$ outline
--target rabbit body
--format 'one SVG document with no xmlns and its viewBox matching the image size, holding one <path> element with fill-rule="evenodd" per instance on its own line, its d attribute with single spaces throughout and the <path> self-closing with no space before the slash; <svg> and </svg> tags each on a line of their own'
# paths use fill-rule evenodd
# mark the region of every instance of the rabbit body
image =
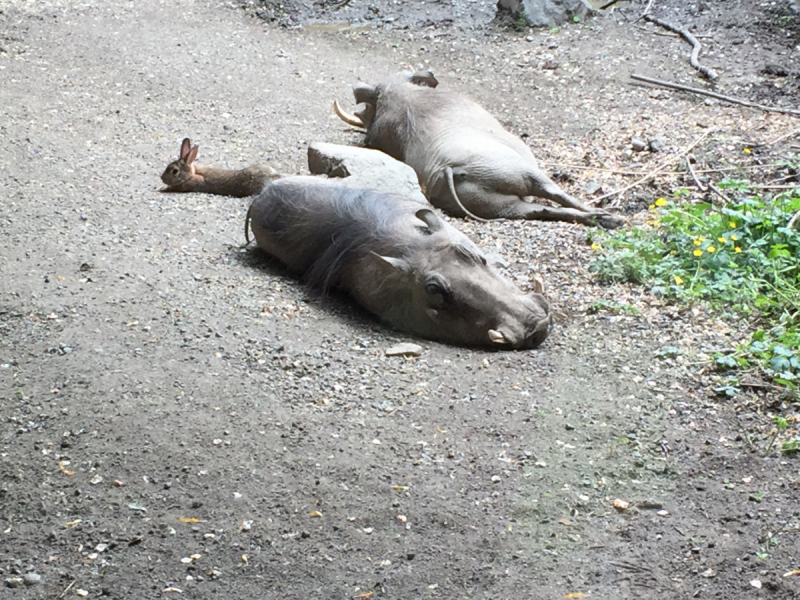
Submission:
<svg viewBox="0 0 800 600">
<path fill-rule="evenodd" d="M 281 176 L 278 172 L 266 165 L 254 165 L 239 170 L 210 167 L 201 167 L 194 164 L 198 150 L 198 146 L 191 146 L 190 138 L 185 138 L 182 143 L 180 157 L 169 164 L 161 176 L 162 181 L 167 185 L 166 192 L 197 192 L 236 197 L 245 197 L 257 194 L 263 189 L 268 182 Z"/>
</svg>

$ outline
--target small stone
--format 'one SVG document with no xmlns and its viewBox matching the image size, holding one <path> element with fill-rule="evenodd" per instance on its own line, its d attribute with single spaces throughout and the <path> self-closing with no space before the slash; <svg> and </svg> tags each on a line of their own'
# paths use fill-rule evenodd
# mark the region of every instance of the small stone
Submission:
<svg viewBox="0 0 800 600">
<path fill-rule="evenodd" d="M 662 140 L 660 136 L 655 136 L 649 143 L 649 148 L 651 152 L 661 152 L 666 151 L 667 147 L 663 140 Z"/>
<path fill-rule="evenodd" d="M 5 580 L 6 584 L 7 587 L 12 588 L 16 588 L 20 586 L 23 582 L 23 579 L 18 577 L 11 577 L 13 578 L 8 578 Z"/>
<path fill-rule="evenodd" d="M 386 356 L 419 356 L 422 354 L 423 348 L 417 344 L 409 343 L 401 343 L 387 349 L 385 352 Z"/>
<path fill-rule="evenodd" d="M 591 180 L 585 185 L 584 190 L 585 194 L 590 196 L 598 193 L 602 191 L 602 187 L 596 180 Z"/>
<path fill-rule="evenodd" d="M 569 423 L 565 423 L 565 428 L 567 431 L 571 431 L 575 429 L 574 425 L 573 425 Z"/>
<path fill-rule="evenodd" d="M 639 152 L 644 151 L 647 147 L 644 141 L 637 138 L 632 138 L 631 143 L 631 147 L 634 151 Z"/>
</svg>

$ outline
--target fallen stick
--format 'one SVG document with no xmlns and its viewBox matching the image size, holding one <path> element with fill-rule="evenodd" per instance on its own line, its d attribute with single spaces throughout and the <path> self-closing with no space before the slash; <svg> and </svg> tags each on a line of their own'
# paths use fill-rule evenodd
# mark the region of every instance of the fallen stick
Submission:
<svg viewBox="0 0 800 600">
<path fill-rule="evenodd" d="M 770 146 L 780 142 L 786 139 L 794 136 L 800 134 L 800 129 L 795 130 L 780 136 L 774 140 L 753 145 L 752 147 L 759 147 Z"/>
<path fill-rule="evenodd" d="M 688 170 L 700 191 L 704 193 L 707 189 L 705 185 L 700 182 L 692 166 L 690 156 L 684 156 Z"/>
<path fill-rule="evenodd" d="M 800 116 L 800 110 L 786 109 L 758 104 L 709 91 L 655 79 L 638 74 L 632 73 L 631 78 L 638 81 L 641 81 L 665 88 L 693 93 L 710 97 L 731 103 L 770 112 L 776 112 L 796 116 Z"/>
<path fill-rule="evenodd" d="M 689 61 L 692 67 L 709 79 L 715 79 L 719 76 L 713 69 L 699 65 L 698 58 L 701 46 L 699 41 L 690 33 L 686 30 L 646 14 L 642 17 L 647 21 L 676 33 L 681 36 L 693 46 Z"/>
<path fill-rule="evenodd" d="M 795 214 L 790 220 L 787 225 L 787 229 L 791 229 L 794 228 L 797 223 L 800 216 L 800 211 L 799 211 L 795 213 Z"/>
<path fill-rule="evenodd" d="M 731 204 L 732 203 L 730 199 L 715 185 L 709 181 L 709 188 L 717 195 L 727 204 Z"/>
<path fill-rule="evenodd" d="M 644 176 L 625 187 L 616 191 L 610 192 L 595 199 L 595 203 L 606 198 L 621 194 L 647 181 L 668 167 L 674 160 L 676 156 L 671 156 L 651 171 Z M 711 133 L 716 131 L 716 128 L 710 128 L 693 141 L 691 144 L 678 153 L 678 156 L 683 156 L 687 154 L 704 139 Z"/>
</svg>

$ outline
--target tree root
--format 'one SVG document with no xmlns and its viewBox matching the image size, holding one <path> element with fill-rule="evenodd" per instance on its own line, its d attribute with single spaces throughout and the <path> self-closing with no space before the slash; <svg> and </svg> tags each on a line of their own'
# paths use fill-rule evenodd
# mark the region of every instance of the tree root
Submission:
<svg viewBox="0 0 800 600">
<path fill-rule="evenodd" d="M 714 80 L 719 76 L 713 69 L 699 65 L 698 58 L 701 46 L 699 41 L 690 33 L 685 29 L 676 26 L 649 15 L 645 14 L 642 19 L 669 30 L 680 35 L 693 46 L 689 61 L 692 67 L 699 71 L 702 75 L 709 79 Z"/>
</svg>

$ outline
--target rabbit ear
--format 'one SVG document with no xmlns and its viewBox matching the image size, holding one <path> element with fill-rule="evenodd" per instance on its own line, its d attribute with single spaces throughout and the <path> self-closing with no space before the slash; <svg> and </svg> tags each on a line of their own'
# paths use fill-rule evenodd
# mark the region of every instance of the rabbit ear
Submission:
<svg viewBox="0 0 800 600">
<path fill-rule="evenodd" d="M 196 144 L 191 149 L 188 154 L 185 158 L 185 162 L 190 165 L 194 162 L 197 156 L 199 148 Z"/>
<path fill-rule="evenodd" d="M 191 148 L 191 143 L 189 138 L 184 138 L 181 145 L 180 155 L 179 158 L 184 159 L 188 156 Z"/>
</svg>

